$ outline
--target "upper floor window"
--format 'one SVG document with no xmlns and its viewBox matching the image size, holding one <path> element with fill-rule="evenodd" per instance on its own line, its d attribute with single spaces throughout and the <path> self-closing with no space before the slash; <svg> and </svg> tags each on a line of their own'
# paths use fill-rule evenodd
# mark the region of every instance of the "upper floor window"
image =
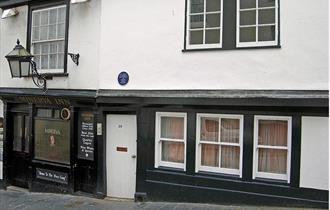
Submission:
<svg viewBox="0 0 330 210">
<path fill-rule="evenodd" d="M 278 45 L 278 0 L 237 0 L 237 18 L 236 43 L 237 47 L 244 47 L 267 46 L 271 46 Z"/>
<path fill-rule="evenodd" d="M 40 73 L 64 73 L 65 54 L 66 22 L 66 5 L 60 5 L 62 6 L 51 7 L 43 9 L 38 9 L 32 10 L 31 36 L 31 51 L 34 56 L 34 60 Z"/>
<path fill-rule="evenodd" d="M 254 173 L 253 178 L 259 177 L 260 178 L 265 178 L 283 180 L 290 182 L 290 169 L 291 147 L 291 117 L 269 116 L 255 116 L 254 135 Z"/>
<path fill-rule="evenodd" d="M 187 23 L 186 36 L 187 49 L 209 48 L 222 48 L 222 15 L 223 17 L 222 8 L 222 0 L 188 0 Z"/>
<path fill-rule="evenodd" d="M 196 149 L 196 172 L 200 171 L 204 171 L 228 174 L 232 174 L 242 176 L 242 155 L 243 133 L 243 115 L 229 115 L 207 114 L 197 114 Z"/>
<path fill-rule="evenodd" d="M 183 169 L 185 170 L 185 166 L 186 136 L 186 120 L 187 116 L 186 113 L 160 112 L 156 112 L 156 125 L 155 148 L 155 167 L 162 166 Z"/>
</svg>

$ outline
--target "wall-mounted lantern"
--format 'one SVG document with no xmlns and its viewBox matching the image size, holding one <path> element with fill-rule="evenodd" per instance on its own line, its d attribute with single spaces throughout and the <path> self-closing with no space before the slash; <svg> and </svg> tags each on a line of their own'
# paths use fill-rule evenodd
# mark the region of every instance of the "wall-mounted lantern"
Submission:
<svg viewBox="0 0 330 210">
<path fill-rule="evenodd" d="M 47 91 L 46 78 L 39 74 L 36 67 L 36 63 L 31 59 L 35 56 L 31 55 L 22 45 L 21 46 L 19 40 L 17 40 L 17 44 L 13 50 L 7 55 L 5 56 L 8 61 L 12 77 L 13 78 L 18 78 L 31 76 L 34 83 L 37 87 L 42 88 L 45 93 Z"/>
<path fill-rule="evenodd" d="M 71 4 L 82 3 L 89 1 L 90 0 L 71 0 Z"/>
<path fill-rule="evenodd" d="M 19 12 L 14 8 L 10 9 L 7 9 L 3 11 L 1 18 L 4 19 L 9 17 L 16 16 Z"/>
</svg>

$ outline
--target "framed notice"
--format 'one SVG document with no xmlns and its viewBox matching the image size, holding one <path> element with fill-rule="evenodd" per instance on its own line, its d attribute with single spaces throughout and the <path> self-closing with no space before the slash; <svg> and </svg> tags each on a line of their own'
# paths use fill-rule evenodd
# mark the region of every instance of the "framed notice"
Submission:
<svg viewBox="0 0 330 210">
<path fill-rule="evenodd" d="M 85 111 L 80 113 L 79 135 L 78 144 L 78 157 L 79 159 L 92 160 L 93 162 L 94 158 L 94 116 L 93 112 L 89 111 Z"/>
</svg>

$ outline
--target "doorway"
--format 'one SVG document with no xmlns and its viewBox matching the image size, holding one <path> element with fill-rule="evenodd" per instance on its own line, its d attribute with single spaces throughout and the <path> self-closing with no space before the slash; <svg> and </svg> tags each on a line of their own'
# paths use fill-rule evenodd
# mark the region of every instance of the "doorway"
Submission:
<svg viewBox="0 0 330 210">
<path fill-rule="evenodd" d="M 9 180 L 10 184 L 14 185 L 19 187 L 28 188 L 29 176 L 30 155 L 30 119 L 27 113 L 12 113 L 12 130 L 11 141 L 9 141 L 11 150 L 8 171 L 9 169 Z"/>
<path fill-rule="evenodd" d="M 107 187 L 107 196 L 111 197 L 132 199 L 134 198 L 136 183 L 136 158 L 137 132 L 137 122 L 136 115 L 107 115 L 106 124 L 106 153 Z"/>
</svg>

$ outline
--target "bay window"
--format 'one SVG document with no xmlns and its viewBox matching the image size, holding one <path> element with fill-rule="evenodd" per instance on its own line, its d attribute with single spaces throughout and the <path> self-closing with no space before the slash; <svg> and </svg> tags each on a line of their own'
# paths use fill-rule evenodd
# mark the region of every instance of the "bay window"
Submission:
<svg viewBox="0 0 330 210">
<path fill-rule="evenodd" d="M 237 47 L 244 47 L 267 46 L 271 46 L 278 45 L 278 0 L 237 0 L 237 18 L 236 41 Z"/>
<path fill-rule="evenodd" d="M 213 172 L 217 173 L 232 174 L 242 176 L 242 154 L 243 132 L 243 116 L 241 115 L 206 114 L 197 114 L 196 149 L 196 172 L 201 171 Z"/>
<path fill-rule="evenodd" d="M 186 140 L 186 113 L 178 113 L 160 112 L 156 112 L 156 125 L 155 148 L 155 166 L 156 168 L 160 166 L 178 168 L 185 170 L 185 166 Z"/>
<path fill-rule="evenodd" d="M 254 135 L 254 169 L 253 178 L 262 178 L 284 180 L 290 183 L 290 169 L 291 147 L 291 117 L 267 116 L 255 116 Z"/>
</svg>

